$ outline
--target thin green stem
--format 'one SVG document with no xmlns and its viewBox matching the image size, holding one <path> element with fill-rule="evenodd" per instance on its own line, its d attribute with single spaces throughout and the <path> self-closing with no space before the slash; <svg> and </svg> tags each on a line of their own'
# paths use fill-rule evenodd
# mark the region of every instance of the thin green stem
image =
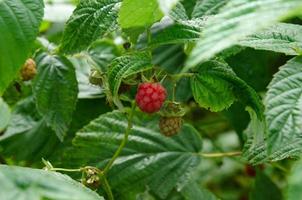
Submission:
<svg viewBox="0 0 302 200">
<path fill-rule="evenodd" d="M 54 171 L 58 171 L 73 172 L 79 172 L 83 171 L 83 168 L 76 169 L 72 169 L 58 168 L 52 168 L 48 170 Z"/>
<path fill-rule="evenodd" d="M 114 197 L 109 183 L 108 182 L 108 181 L 104 173 L 102 172 L 98 174 L 100 175 L 99 176 L 102 181 L 103 185 L 103 187 L 105 191 L 107 194 L 109 200 L 114 200 Z"/>
<path fill-rule="evenodd" d="M 241 152 L 221 152 L 223 153 L 217 152 L 219 153 L 201 153 L 197 154 L 205 158 L 212 158 L 227 157 L 239 156 L 243 153 Z"/>
<path fill-rule="evenodd" d="M 113 156 L 105 167 L 103 171 L 103 172 L 105 176 L 110 169 L 114 162 L 117 158 L 121 152 L 128 140 L 128 137 L 132 127 L 132 123 L 134 112 L 136 105 L 137 104 L 133 103 L 132 108 L 129 114 L 128 121 L 128 125 L 125 132 L 124 137 L 120 145 Z"/>
<path fill-rule="evenodd" d="M 176 88 L 177 84 L 175 81 L 173 85 L 172 98 L 173 103 L 175 100 Z"/>
</svg>

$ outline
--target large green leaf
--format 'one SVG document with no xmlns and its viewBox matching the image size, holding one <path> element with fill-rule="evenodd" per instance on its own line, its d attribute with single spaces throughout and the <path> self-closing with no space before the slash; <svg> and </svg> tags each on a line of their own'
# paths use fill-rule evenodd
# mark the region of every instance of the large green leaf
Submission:
<svg viewBox="0 0 302 200">
<path fill-rule="evenodd" d="M 302 25 L 297 25 L 285 23 L 278 23 L 274 25 L 267 28 L 263 31 L 256 33 L 245 38 L 239 41 L 238 45 L 250 47 L 257 49 L 266 50 L 283 53 L 287 55 L 299 55 L 302 51 Z"/>
<path fill-rule="evenodd" d="M 207 26 L 205 28 L 201 39 L 193 50 L 184 69 L 186 71 L 203 61 L 209 59 L 221 51 L 237 43 L 241 39 L 248 35 L 252 34 L 281 20 L 298 13 L 302 8 L 302 4 L 301 0 L 232 0 L 224 7 L 223 7 L 220 13 L 214 17 L 208 20 Z"/>
<path fill-rule="evenodd" d="M 192 13 L 192 18 L 197 18 L 206 16 L 210 15 L 214 15 L 218 13 L 220 8 L 222 7 L 230 1 L 231 0 L 197 0 L 197 1 Z"/>
<path fill-rule="evenodd" d="M 134 75 L 138 73 L 152 68 L 151 59 L 150 55 L 146 52 L 138 52 L 136 53 L 126 54 L 113 60 L 110 67 L 108 71 L 108 81 L 110 90 L 113 97 L 114 102 L 117 103 L 118 99 L 119 98 L 117 98 L 120 85 L 123 79 L 124 79 L 132 75 Z"/>
<path fill-rule="evenodd" d="M 42 53 L 37 56 L 38 73 L 34 81 L 33 87 L 33 91 L 39 113 L 43 116 L 48 125 L 53 128 L 60 140 L 63 140 L 64 135 L 66 132 L 69 124 L 71 120 L 73 110 L 74 110 L 77 98 L 78 90 L 77 82 L 74 68 L 72 64 L 68 59 L 63 56 L 59 56 L 47 55 L 46 53 Z"/>
<path fill-rule="evenodd" d="M 37 35 L 39 26 L 43 16 L 43 11 L 44 5 L 42 0 L 1 0 L 0 3 L 0 56 L 0 95 L 1 97 L 4 91 L 11 81 L 15 78 L 17 73 L 26 59 L 29 55 L 31 48 L 32 43 Z"/>
<path fill-rule="evenodd" d="M 302 118 L 302 90 L 301 86 L 302 82 L 302 56 L 300 56 L 292 59 L 285 64 L 275 76 L 270 84 L 266 99 L 266 120 L 267 118 L 269 132 L 268 137 L 268 146 L 269 154 L 273 154 L 276 160 L 281 159 L 291 156 L 298 156 L 302 151 L 302 128 L 301 124 Z"/>
<path fill-rule="evenodd" d="M 296 200 L 300 198 L 302 194 L 302 181 L 300 177 L 302 176 L 302 160 L 300 160 L 294 164 L 293 168 L 292 168 L 288 178 L 288 185 L 286 193 L 286 200 Z"/>
<path fill-rule="evenodd" d="M 202 144 L 199 134 L 194 128 L 189 125 L 184 125 L 178 135 L 168 138 L 160 134 L 158 126 L 158 118 L 153 116 L 148 116 L 138 112 L 135 116 L 133 128 L 130 133 L 129 140 L 125 147 L 109 172 L 109 181 L 111 186 L 120 193 L 124 192 L 133 187 L 148 185 L 150 189 L 162 198 L 165 198 L 173 188 L 186 183 L 190 176 L 190 174 L 200 162 L 200 157 L 197 153 L 201 151 Z M 76 136 L 73 142 L 74 148 L 66 153 L 65 162 L 74 167 L 76 166 L 91 165 L 103 168 L 104 166 L 113 155 L 123 138 L 123 135 L 127 126 L 127 118 L 126 114 L 119 112 L 113 112 L 101 116 L 82 129 Z"/>
<path fill-rule="evenodd" d="M 11 115 L 9 106 L 8 106 L 4 100 L 0 97 L 0 132 L 1 132 L 5 129 L 8 124 L 10 120 Z"/>
<path fill-rule="evenodd" d="M 257 93 L 251 87 L 238 77 L 236 75 L 228 65 L 224 62 L 216 60 L 212 60 L 205 63 L 198 67 L 196 75 L 191 78 L 191 86 L 194 98 L 200 106 L 211 110 L 217 112 L 229 107 L 233 102 L 236 98 L 237 99 L 242 102 L 245 106 L 250 107 L 256 112 L 259 119 L 263 119 L 263 106 L 259 97 Z"/>
<path fill-rule="evenodd" d="M 43 170 L 34 169 L 19 167 L 8 166 L 4 165 L 0 165 L 0 199 L 11 200 L 39 200 L 44 199 L 67 200 L 104 200 L 98 194 L 90 190 L 66 175 L 54 172 L 50 172 Z"/>
<path fill-rule="evenodd" d="M 62 52 L 70 53 L 74 53 L 78 51 L 86 49 L 92 42 L 98 38 L 103 36 L 116 28 L 117 23 L 116 19 L 120 4 L 120 0 L 81 0 L 79 4 L 68 21 L 63 35 L 61 47 L 60 48 Z"/>
<path fill-rule="evenodd" d="M 32 97 L 28 97 L 17 104 L 14 108 L 10 122 L 8 127 L 3 136 L 0 137 L 0 144 L 1 154 L 7 157 L 10 157 L 18 161 L 22 160 L 33 161 L 41 161 L 41 157 L 48 157 L 55 150 L 53 150 L 59 142 L 59 141 L 55 134 L 46 124 L 37 113 L 37 111 L 35 107 L 35 103 Z"/>
</svg>

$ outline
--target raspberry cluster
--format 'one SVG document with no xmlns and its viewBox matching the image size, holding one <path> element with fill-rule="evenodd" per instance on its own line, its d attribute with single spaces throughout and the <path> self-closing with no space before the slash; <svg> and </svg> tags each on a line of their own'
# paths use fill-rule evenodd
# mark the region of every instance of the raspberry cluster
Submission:
<svg viewBox="0 0 302 200">
<path fill-rule="evenodd" d="M 138 86 L 138 88 L 136 96 L 136 102 L 139 108 L 144 112 L 148 113 L 152 113 L 156 112 L 160 110 L 166 98 L 167 93 L 166 92 L 165 88 L 159 83 L 143 83 Z"/>
</svg>

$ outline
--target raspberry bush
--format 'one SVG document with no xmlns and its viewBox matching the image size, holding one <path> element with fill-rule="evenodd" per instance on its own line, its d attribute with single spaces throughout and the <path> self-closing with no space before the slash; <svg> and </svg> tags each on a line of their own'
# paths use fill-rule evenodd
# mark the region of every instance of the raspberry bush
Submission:
<svg viewBox="0 0 302 200">
<path fill-rule="evenodd" d="M 302 162 L 300 158 L 302 151 L 302 0 L 1 0 L 0 6 L 0 200 L 102 200 L 247 200 L 298 200 L 302 198 Z"/>
</svg>

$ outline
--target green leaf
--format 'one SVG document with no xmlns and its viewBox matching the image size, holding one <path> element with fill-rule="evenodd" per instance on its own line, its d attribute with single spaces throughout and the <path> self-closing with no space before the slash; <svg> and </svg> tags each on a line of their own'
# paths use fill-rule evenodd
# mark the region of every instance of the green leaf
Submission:
<svg viewBox="0 0 302 200">
<path fill-rule="evenodd" d="M 168 138 L 160 134 L 158 126 L 158 118 L 153 116 L 145 115 L 140 112 L 135 115 L 133 127 L 130 134 L 129 139 L 125 147 L 109 172 L 109 182 L 112 187 L 122 193 L 136 186 L 148 185 L 148 187 L 162 198 L 166 197 L 172 189 L 187 182 L 191 173 L 200 162 L 200 157 L 197 153 L 201 151 L 202 143 L 199 134 L 194 128 L 189 125 L 184 125 L 178 135 Z M 73 166 L 82 166 L 88 164 L 102 168 L 112 156 L 116 150 L 122 139 L 127 126 L 127 118 L 126 114 L 119 112 L 113 112 L 102 115 L 78 132 L 73 142 L 74 148 L 69 151 L 74 153 L 66 152 L 65 162 Z"/>
<path fill-rule="evenodd" d="M 222 77 L 228 75 L 235 76 L 235 75 L 230 68 L 226 68 L 218 66 L 218 62 L 214 61 L 210 62 L 204 64 L 203 66 L 199 67 L 198 72 L 191 80 L 191 87 L 194 98 L 197 103 L 202 107 L 211 110 L 209 111 L 217 112 L 225 109 L 231 106 L 235 99 L 235 95 L 233 93 L 232 89 L 232 85 L 226 80 Z"/>
<path fill-rule="evenodd" d="M 213 60 L 205 63 L 198 67 L 197 72 L 198 72 L 191 80 L 191 86 L 194 98 L 198 103 L 201 107 L 207 108 L 214 112 L 220 111 L 229 107 L 234 101 L 236 98 L 240 101 L 246 106 L 250 107 L 256 112 L 259 119 L 263 119 L 263 106 L 261 102 L 260 98 L 256 92 L 251 87 L 238 77 L 226 63 L 217 60 Z"/>
<path fill-rule="evenodd" d="M 301 89 L 302 81 L 302 56 L 300 56 L 292 59 L 286 63 L 274 77 L 268 88 L 267 96 L 265 100 L 266 104 L 266 119 L 268 123 L 269 134 L 268 135 L 268 152 L 274 156 L 276 161 L 291 156 L 298 156 L 302 151 L 302 143 L 301 139 L 302 135 L 302 128 L 301 124 L 302 116 L 302 106 L 301 108 L 302 100 L 302 87 Z"/>
<path fill-rule="evenodd" d="M 16 76 L 19 70 L 22 66 L 26 59 L 29 55 L 33 42 L 37 35 L 39 26 L 42 20 L 43 15 L 43 11 L 44 5 L 42 0 L 1 0 L 0 3 L 0 56 L 0 96 L 2 96 L 4 91 L 10 83 Z"/>
<path fill-rule="evenodd" d="M 2 132 L 7 126 L 10 120 L 11 115 L 9 106 L 8 106 L 4 100 L 0 97 L 0 132 Z"/>
<path fill-rule="evenodd" d="M 11 200 L 38 200 L 42 199 L 71 200 L 104 200 L 96 193 L 86 188 L 81 184 L 72 179 L 66 175 L 54 172 L 50 172 L 43 170 L 34 169 L 19 167 L 0 165 L 0 199 Z"/>
<path fill-rule="evenodd" d="M 186 10 L 183 5 L 183 4 L 179 2 L 180 3 L 177 3 L 175 7 L 169 12 L 169 17 L 173 19 L 174 21 L 178 21 L 189 20 L 189 18 L 186 12 Z"/>
<path fill-rule="evenodd" d="M 154 23 L 158 21 L 164 16 L 162 11 L 161 11 L 157 0 L 124 0 L 121 7 L 118 20 L 121 27 L 121 28 L 125 29 L 136 28 L 142 28 L 144 29 L 151 26 Z"/>
<path fill-rule="evenodd" d="M 41 161 L 41 157 L 47 157 L 52 154 L 57 145 L 59 141 L 55 134 L 51 129 L 52 128 L 46 126 L 46 124 L 37 113 L 37 111 L 35 107 L 35 103 L 32 97 L 28 97 L 17 104 L 14 108 L 9 125 L 7 129 L 4 134 L 0 138 L 0 149 L 2 148 L 1 154 L 7 157 L 11 157 L 17 161 L 21 161 L 25 160 L 33 162 L 34 161 Z"/>
<path fill-rule="evenodd" d="M 298 13 L 302 7 L 302 0 L 231 0 L 226 6 L 222 8 L 220 13 L 209 20 L 204 30 L 202 38 L 193 50 L 183 71 L 186 71 L 203 61 L 209 59 L 221 51 L 237 43 L 241 39 L 275 23 L 280 20 L 285 19 Z"/>
<path fill-rule="evenodd" d="M 152 35 L 152 39 L 148 45 L 153 47 L 168 44 L 175 44 L 179 43 L 196 42 L 200 37 L 202 24 L 197 24 L 197 21 L 193 21 L 191 20 L 189 21 L 183 21 L 183 24 L 174 24 Z M 198 22 L 201 23 L 201 21 Z"/>
<path fill-rule="evenodd" d="M 299 55 L 302 50 L 302 26 L 298 25 L 283 23 L 278 23 L 258 33 L 249 36 L 239 41 L 238 45 L 249 47 L 262 50 L 266 50 L 271 51 L 283 53 L 287 55 Z"/>
<path fill-rule="evenodd" d="M 125 79 L 130 76 L 134 75 L 138 73 L 152 68 L 151 59 L 150 55 L 146 52 L 136 52 L 138 53 L 133 53 L 124 55 L 113 60 L 110 67 L 108 71 L 108 81 L 110 90 L 113 97 L 114 102 L 117 103 L 118 101 L 118 91 L 121 83 L 123 79 Z"/>
<path fill-rule="evenodd" d="M 75 53 L 79 51 L 84 50 L 94 41 L 98 38 L 102 37 L 115 29 L 117 25 L 116 19 L 120 4 L 120 0 L 81 0 L 79 4 L 68 21 L 64 32 L 60 49 L 62 52 L 69 53 Z"/>
<path fill-rule="evenodd" d="M 257 118 L 257 114 L 252 109 L 248 108 L 246 110 L 248 111 L 251 119 L 251 121 L 247 128 L 244 132 L 246 140 L 244 145 L 242 157 L 246 160 L 251 164 L 255 165 L 260 164 L 264 162 L 269 159 L 267 153 L 267 148 L 265 140 L 265 136 L 267 135 L 267 129 L 265 120 L 261 120 Z"/>
<path fill-rule="evenodd" d="M 252 200 L 283 200 L 281 191 L 273 181 L 267 175 L 262 172 L 258 171 L 257 174 L 254 185 L 251 192 L 250 191 L 250 195 L 249 199 Z"/>
<path fill-rule="evenodd" d="M 197 0 L 197 1 L 192 13 L 192 18 L 197 18 L 204 17 L 209 15 L 213 15 L 217 14 L 222 7 L 230 1 L 231 0 Z"/>
<path fill-rule="evenodd" d="M 48 125 L 54 130 L 61 141 L 62 141 L 67 130 L 69 124 L 71 120 L 73 110 L 74 110 L 77 98 L 78 90 L 77 82 L 74 68 L 72 64 L 68 59 L 63 56 L 59 56 L 47 55 L 46 53 L 42 53 L 36 57 L 38 69 L 38 74 L 34 80 L 33 89 L 34 96 L 36 100 L 37 108 L 39 112 L 44 118 Z"/>
<path fill-rule="evenodd" d="M 286 200 L 296 200 L 300 198 L 302 194 L 302 189 L 301 191 L 302 186 L 302 182 L 301 178 L 302 174 L 302 160 L 297 161 L 292 168 L 288 178 L 288 186 L 286 192 Z"/>
</svg>

